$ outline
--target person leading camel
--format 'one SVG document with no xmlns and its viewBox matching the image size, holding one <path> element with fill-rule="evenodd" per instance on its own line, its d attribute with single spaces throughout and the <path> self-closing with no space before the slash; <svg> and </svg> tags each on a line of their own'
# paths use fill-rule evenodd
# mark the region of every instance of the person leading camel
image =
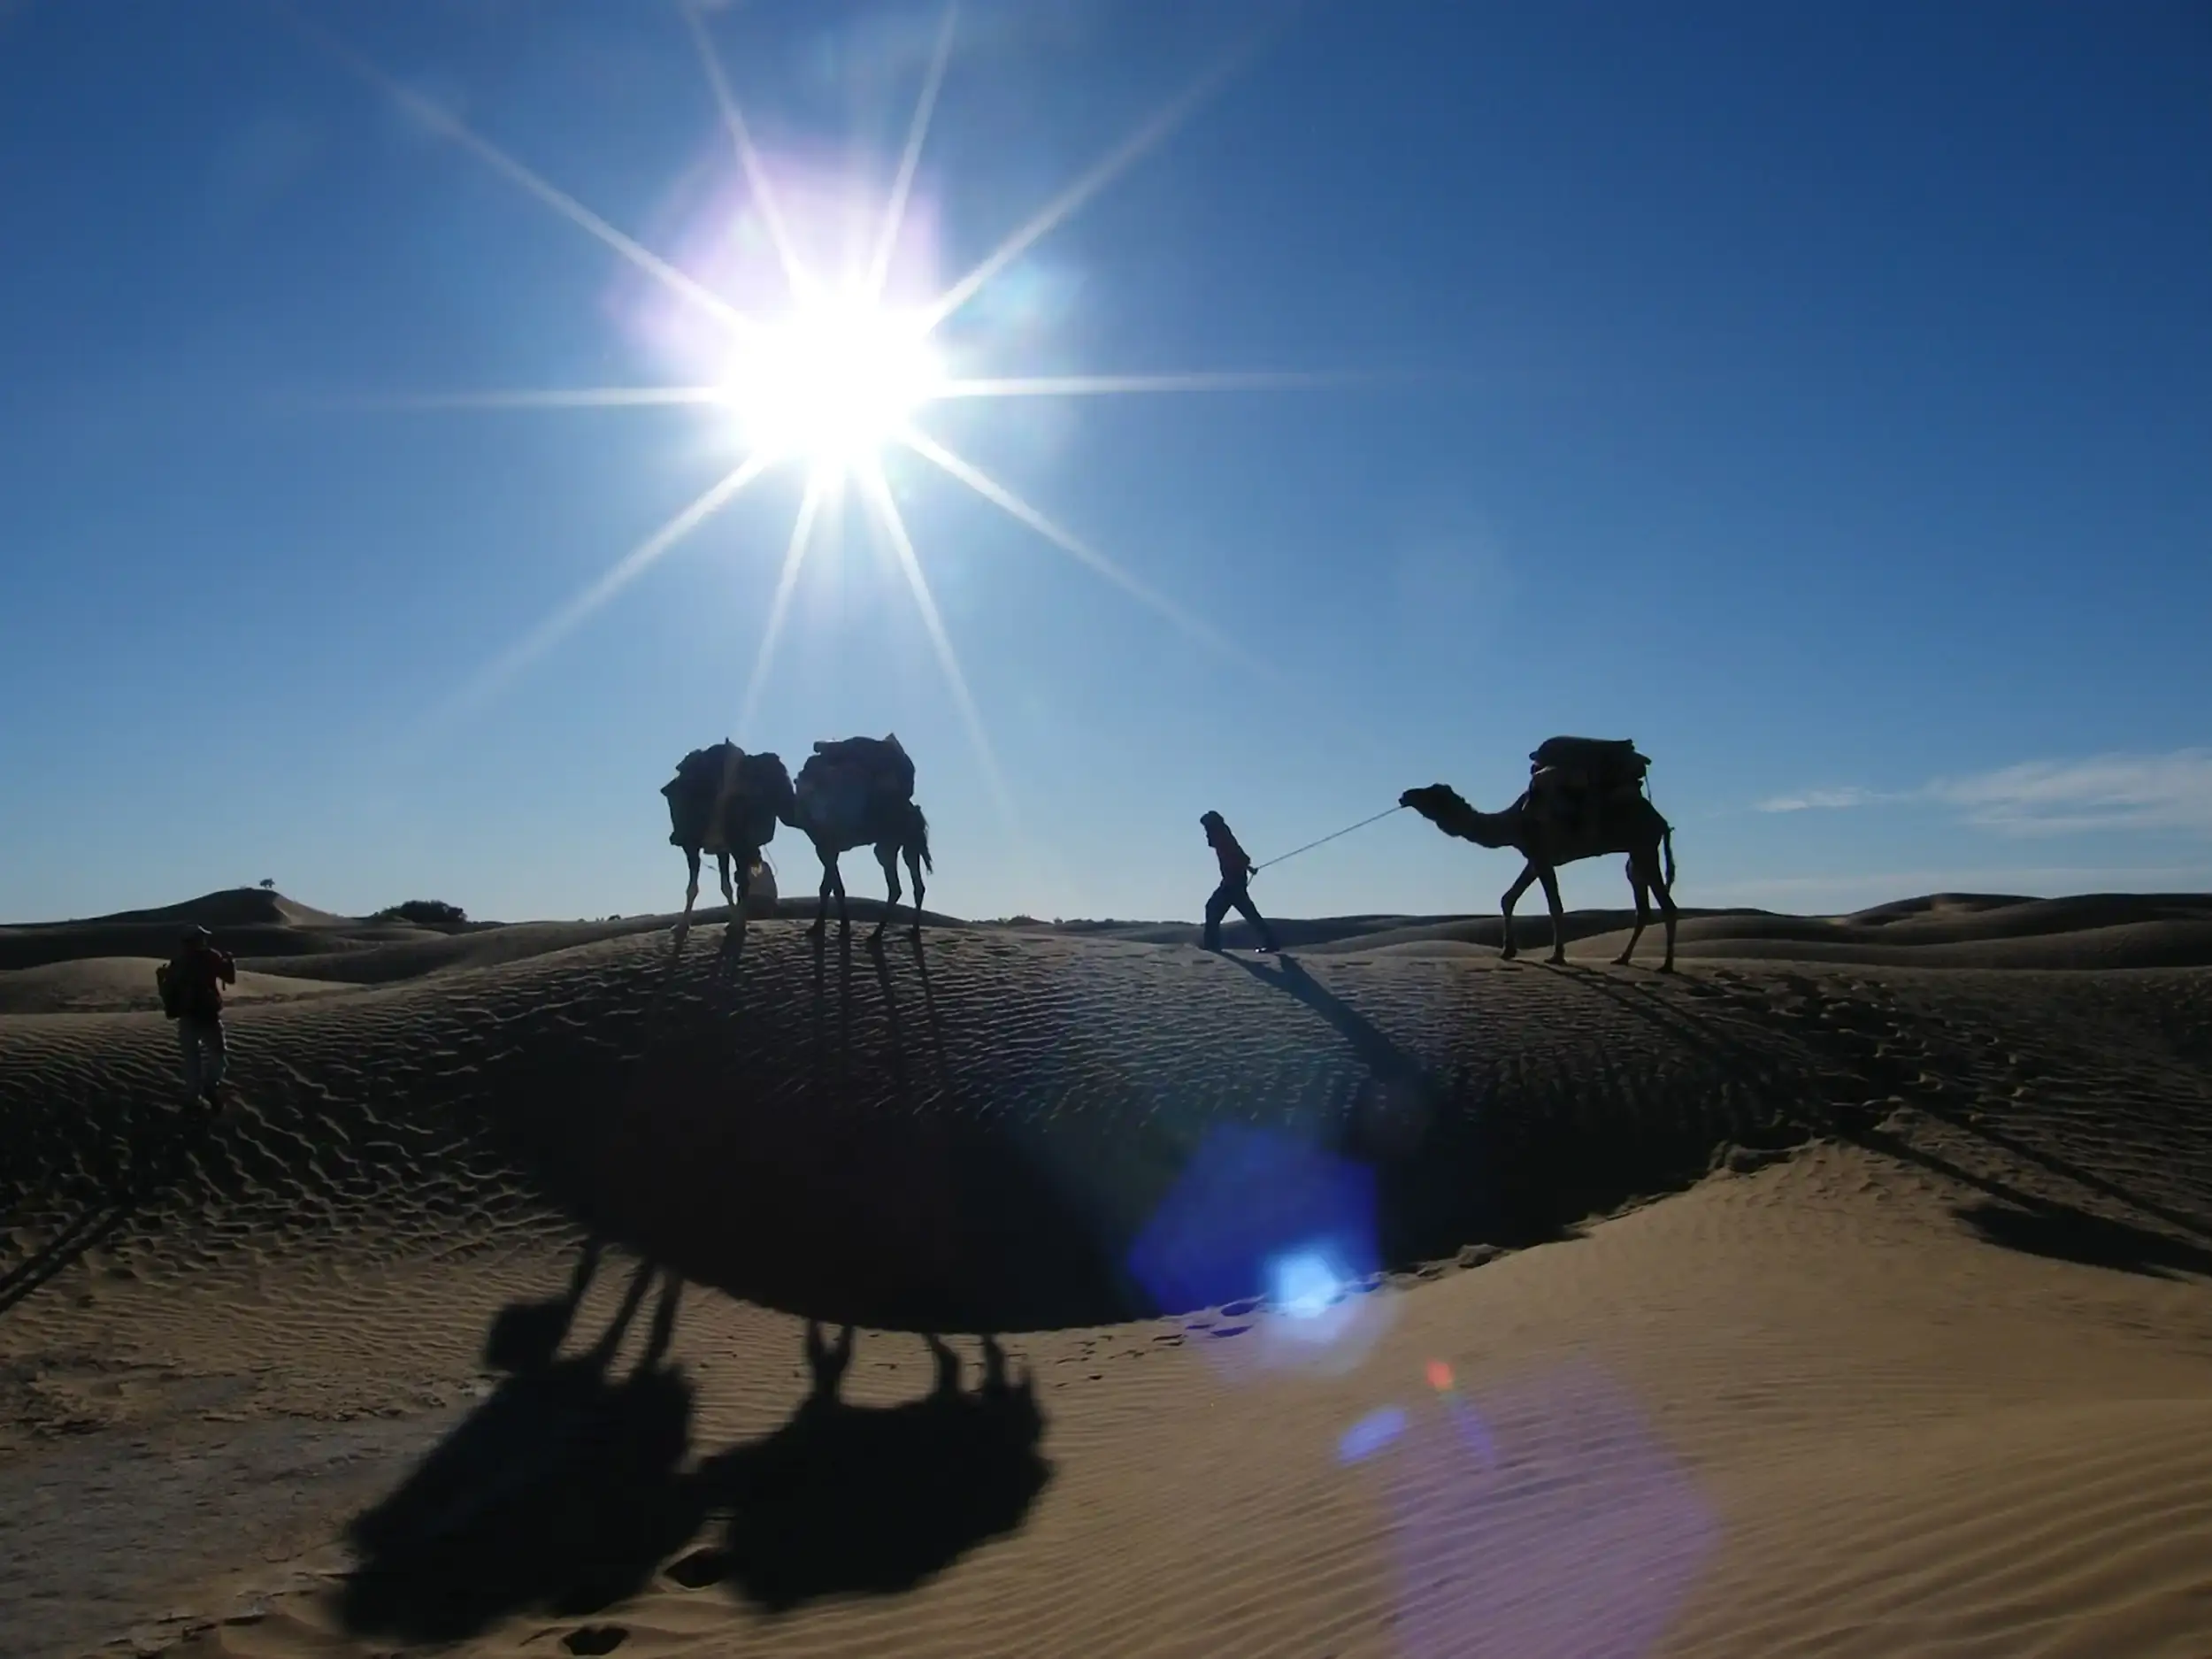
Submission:
<svg viewBox="0 0 2212 1659">
<path fill-rule="evenodd" d="M 1203 949 L 1218 952 L 1220 925 L 1233 908 L 1252 926 L 1260 937 L 1260 951 L 1275 952 L 1279 948 L 1270 926 L 1249 897 L 1248 882 L 1257 870 L 1218 811 L 1208 810 L 1200 820 L 1218 862 L 1222 879 L 1205 906 Z"/>
<path fill-rule="evenodd" d="M 220 1084 L 227 1064 L 227 1038 L 222 1015 L 222 984 L 235 984 L 236 972 L 233 956 L 216 948 L 207 928 L 195 926 L 185 932 L 178 953 L 165 968 L 164 999 L 176 1018 L 183 1079 L 189 1099 L 212 1111 L 220 1108 Z"/>
</svg>

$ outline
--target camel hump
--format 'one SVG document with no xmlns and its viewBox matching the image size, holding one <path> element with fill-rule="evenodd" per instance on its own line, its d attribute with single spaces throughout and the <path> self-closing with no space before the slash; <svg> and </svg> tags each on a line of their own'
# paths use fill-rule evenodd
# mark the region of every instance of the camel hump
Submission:
<svg viewBox="0 0 2212 1659">
<path fill-rule="evenodd" d="M 864 736 L 815 741 L 812 757 L 802 770 L 802 776 L 824 770 L 855 772 L 866 779 L 872 787 L 903 800 L 911 798 L 915 782 L 915 770 L 912 761 L 894 734 L 880 739 Z"/>
<path fill-rule="evenodd" d="M 1530 753 L 1532 774 L 1548 769 L 1576 773 L 1603 783 L 1641 782 L 1650 764 L 1649 759 L 1637 751 L 1632 740 L 1612 740 L 1563 735 L 1548 738 Z"/>
</svg>

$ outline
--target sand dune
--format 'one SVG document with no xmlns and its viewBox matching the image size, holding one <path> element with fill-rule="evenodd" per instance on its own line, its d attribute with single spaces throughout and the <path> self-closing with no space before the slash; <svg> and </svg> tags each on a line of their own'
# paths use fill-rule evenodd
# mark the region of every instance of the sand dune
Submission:
<svg viewBox="0 0 2212 1659">
<path fill-rule="evenodd" d="M 1939 895 L 1839 917 L 1801 917 L 1754 910 L 1685 910 L 1678 927 L 1678 953 L 1685 956 L 1984 967 L 2212 966 L 2212 900 L 2201 895 L 2108 895 L 2049 900 L 1988 895 Z M 1357 916 L 1279 921 L 1276 930 L 1286 946 L 1311 955 L 1475 955 L 1495 951 L 1503 942 L 1503 924 L 1496 916 L 1439 917 Z M 1600 958 L 1618 954 L 1634 918 L 1628 910 L 1571 911 L 1562 930 L 1572 957 Z M 1079 924 L 1060 930 L 1083 936 L 1158 944 L 1196 944 L 1201 932 L 1195 926 L 1171 923 Z M 1516 917 L 1516 939 L 1525 954 L 1549 951 L 1551 926 L 1540 901 Z M 1223 936 L 1231 943 L 1245 941 L 1240 924 L 1232 924 Z M 1647 930 L 1641 949 L 1658 955 L 1658 933 Z"/>
<path fill-rule="evenodd" d="M 155 977 L 162 958 L 105 956 L 55 962 L 0 974 L 0 1015 L 158 1010 L 159 1002 Z M 342 987 L 322 980 L 243 970 L 227 994 L 234 1002 L 249 1002 L 293 996 L 325 995 Z"/>
<path fill-rule="evenodd" d="M 204 1129 L 173 1117 L 167 1022 L 88 1003 L 151 971 L 106 949 L 142 918 L 81 924 L 81 949 L 0 974 L 0 1654 L 81 1654 L 115 1638 L 267 1655 L 412 1649 L 736 1653 L 2193 1655 L 2212 1647 L 2212 979 L 2201 964 L 2212 899 L 1937 897 L 1832 919 L 1711 912 L 1685 922 L 1681 974 L 1602 966 L 1618 918 L 1574 917 L 1571 966 L 1496 961 L 1488 918 L 1287 923 L 1292 959 L 1203 956 L 1174 926 L 935 927 L 923 947 L 808 941 L 794 920 L 697 927 L 680 960 L 660 923 L 546 924 L 380 939 L 304 909 L 243 913 L 226 929 L 297 941 L 255 954 L 233 1023 L 238 1107 Z M 806 1336 L 810 1317 L 861 1326 L 850 1348 Z"/>
</svg>

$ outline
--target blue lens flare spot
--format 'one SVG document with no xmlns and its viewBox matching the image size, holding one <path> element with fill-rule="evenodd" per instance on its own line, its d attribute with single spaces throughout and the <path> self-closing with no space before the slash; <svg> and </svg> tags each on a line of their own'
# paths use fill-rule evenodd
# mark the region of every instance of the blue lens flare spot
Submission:
<svg viewBox="0 0 2212 1659">
<path fill-rule="evenodd" d="M 1300 1138 L 1224 1125 L 1206 1134 L 1133 1240 L 1125 1263 L 1157 1312 L 1173 1314 L 1263 1294 L 1277 1310 L 1306 1321 L 1341 1299 L 1345 1287 L 1379 1270 L 1374 1171 Z"/>
<path fill-rule="evenodd" d="M 1348 1464 L 1358 1462 L 1380 1450 L 1396 1440 L 1404 1432 L 1408 1417 L 1402 1409 L 1394 1406 L 1380 1409 L 1362 1418 L 1340 1437 L 1339 1450 L 1340 1460 Z"/>
<path fill-rule="evenodd" d="M 1326 1254 L 1317 1249 L 1305 1249 L 1274 1258 L 1269 1272 L 1271 1300 L 1284 1316 L 1302 1319 L 1317 1318 L 1346 1292 L 1346 1282 Z"/>
</svg>

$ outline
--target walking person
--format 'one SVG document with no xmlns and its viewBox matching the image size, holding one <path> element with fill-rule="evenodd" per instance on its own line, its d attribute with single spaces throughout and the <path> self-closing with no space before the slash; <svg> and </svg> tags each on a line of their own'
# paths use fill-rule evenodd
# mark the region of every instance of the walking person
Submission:
<svg viewBox="0 0 2212 1659">
<path fill-rule="evenodd" d="M 236 972 L 234 957 L 215 947 L 208 929 L 195 926 L 185 932 L 176 956 L 163 969 L 160 977 L 165 1011 L 176 1020 L 183 1079 L 188 1102 L 203 1102 L 211 1113 L 221 1107 L 220 1086 L 227 1064 L 226 1033 L 222 1018 L 223 984 L 235 984 Z"/>
<path fill-rule="evenodd" d="M 1279 949 L 1271 929 L 1249 897 L 1248 882 L 1257 870 L 1218 811 L 1209 810 L 1200 818 L 1209 843 L 1217 855 L 1222 879 L 1205 906 L 1203 949 L 1218 952 L 1220 925 L 1233 908 L 1254 927 L 1260 938 L 1259 950 L 1272 953 Z"/>
</svg>

